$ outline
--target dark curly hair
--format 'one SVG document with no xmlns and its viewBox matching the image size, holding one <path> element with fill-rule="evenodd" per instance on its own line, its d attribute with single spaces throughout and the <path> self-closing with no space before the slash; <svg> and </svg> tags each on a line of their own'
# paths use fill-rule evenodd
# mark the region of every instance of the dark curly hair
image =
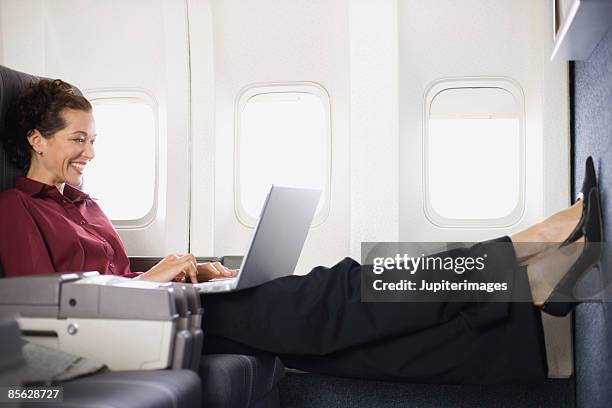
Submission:
<svg viewBox="0 0 612 408">
<path fill-rule="evenodd" d="M 69 84 L 59 79 L 53 80 L 42 79 L 29 85 L 18 97 L 8 110 L 6 120 L 6 134 L 3 143 L 9 158 L 17 167 L 25 171 L 29 169 L 33 150 L 27 138 L 34 130 L 38 130 L 44 138 L 51 138 L 58 131 L 66 127 L 66 123 L 61 114 L 64 109 L 71 109 L 91 112 L 92 107 L 89 101 L 82 96 L 77 94 L 74 88 Z"/>
</svg>

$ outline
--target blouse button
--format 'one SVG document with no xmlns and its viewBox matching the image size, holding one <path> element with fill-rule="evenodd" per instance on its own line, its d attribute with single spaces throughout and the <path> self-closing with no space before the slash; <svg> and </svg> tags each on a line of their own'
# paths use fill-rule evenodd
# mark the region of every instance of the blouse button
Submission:
<svg viewBox="0 0 612 408">
<path fill-rule="evenodd" d="M 109 266 L 110 268 L 114 268 L 115 265 L 112 263 L 110 263 Z"/>
<path fill-rule="evenodd" d="M 86 223 L 85 220 L 81 220 L 80 223 L 80 225 L 84 225 Z"/>
</svg>

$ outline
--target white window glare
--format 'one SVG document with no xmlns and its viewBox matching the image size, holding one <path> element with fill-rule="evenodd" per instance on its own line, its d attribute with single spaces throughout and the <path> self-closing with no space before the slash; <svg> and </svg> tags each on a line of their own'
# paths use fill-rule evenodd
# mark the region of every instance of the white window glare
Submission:
<svg viewBox="0 0 612 408">
<path fill-rule="evenodd" d="M 494 84 L 439 84 L 428 92 L 427 127 L 425 143 L 426 207 L 429 218 L 440 226 L 494 226 L 508 225 L 517 221 L 522 212 L 524 183 L 523 178 L 524 156 L 524 141 L 522 127 L 522 94 L 512 84 L 500 81 Z"/>
<path fill-rule="evenodd" d="M 249 226 L 254 226 L 259 215 L 267 192 L 272 184 L 279 185 L 322 189 L 323 192 L 313 224 L 321 223 L 328 210 L 330 162 L 330 126 L 329 101 L 326 93 L 317 87 L 311 86 L 289 87 L 285 85 L 278 88 L 270 86 L 264 89 L 252 88 L 242 94 L 238 104 L 236 147 L 237 192 L 236 207 L 240 221 Z"/>
<path fill-rule="evenodd" d="M 436 213 L 450 219 L 494 219 L 501 218 L 511 213 L 518 203 L 519 192 L 518 167 L 519 160 L 518 119 L 431 119 L 429 123 L 429 170 L 430 202 Z"/>
<path fill-rule="evenodd" d="M 151 104 L 136 98 L 108 98 L 92 99 L 97 132 L 95 146 L 95 157 L 92 161 L 84 178 L 84 190 L 97 199 L 99 204 L 111 220 L 120 222 L 143 220 L 152 210 L 155 200 L 156 166 L 156 117 Z"/>
</svg>

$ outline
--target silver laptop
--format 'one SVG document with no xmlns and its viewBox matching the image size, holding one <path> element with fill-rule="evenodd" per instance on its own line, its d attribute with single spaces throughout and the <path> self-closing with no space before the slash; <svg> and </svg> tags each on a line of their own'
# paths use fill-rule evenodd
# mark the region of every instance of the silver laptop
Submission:
<svg viewBox="0 0 612 408">
<path fill-rule="evenodd" d="M 216 293 L 234 291 L 254 287 L 283 276 L 292 275 L 296 266 L 314 216 L 315 211 L 321 194 L 320 190 L 273 186 L 270 190 L 265 201 L 248 249 L 240 267 L 238 274 L 235 278 L 217 279 L 193 285 L 201 292 L 208 293 Z"/>
</svg>

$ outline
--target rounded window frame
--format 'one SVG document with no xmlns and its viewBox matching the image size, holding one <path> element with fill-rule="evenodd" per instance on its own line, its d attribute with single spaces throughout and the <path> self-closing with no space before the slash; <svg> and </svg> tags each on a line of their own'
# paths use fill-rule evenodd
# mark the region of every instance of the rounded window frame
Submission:
<svg viewBox="0 0 612 408">
<path fill-rule="evenodd" d="M 331 206 L 331 169 L 332 147 L 331 105 L 329 93 L 321 84 L 314 82 L 284 82 L 282 83 L 258 83 L 245 86 L 237 95 L 235 104 L 234 125 L 234 183 L 233 187 L 234 197 L 234 210 L 237 220 L 247 228 L 255 228 L 258 217 L 251 216 L 242 205 L 242 199 L 240 191 L 240 141 L 242 112 L 250 99 L 258 95 L 276 93 L 307 93 L 318 97 L 324 107 L 327 134 L 325 138 L 327 142 L 326 163 L 326 175 L 325 186 L 321 196 L 325 199 L 318 214 L 315 215 L 310 228 L 314 228 L 323 224 L 329 217 Z"/>
<path fill-rule="evenodd" d="M 424 93 L 423 127 L 422 140 L 422 167 L 424 197 L 423 204 L 423 210 L 428 221 L 439 228 L 506 228 L 516 224 L 521 220 L 525 211 L 526 171 L 526 161 L 525 100 L 523 89 L 517 81 L 506 77 L 458 77 L 456 78 L 444 78 L 434 81 L 428 85 Z M 432 103 L 439 94 L 447 90 L 462 88 L 497 88 L 510 93 L 513 97 L 516 103 L 519 126 L 519 183 L 517 204 L 511 212 L 503 217 L 494 218 L 472 219 L 449 218 L 439 214 L 431 205 L 429 187 L 429 120 Z"/>
</svg>

